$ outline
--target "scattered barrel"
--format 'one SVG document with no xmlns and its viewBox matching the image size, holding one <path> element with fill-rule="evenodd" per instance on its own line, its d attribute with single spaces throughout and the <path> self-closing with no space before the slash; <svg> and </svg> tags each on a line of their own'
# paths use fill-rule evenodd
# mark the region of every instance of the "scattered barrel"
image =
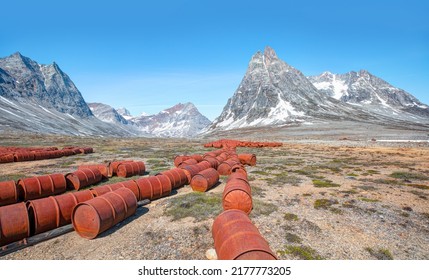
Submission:
<svg viewBox="0 0 429 280">
<path fill-rule="evenodd" d="M 194 159 L 198 162 L 201 162 L 203 160 L 203 156 L 199 154 L 193 154 L 189 156 Z"/>
<path fill-rule="evenodd" d="M 65 175 L 67 182 L 67 188 L 72 189 L 78 190 L 87 186 L 95 184 L 101 181 L 102 179 L 102 175 L 100 171 L 96 168 L 83 168 L 71 173 L 69 173 Z"/>
<path fill-rule="evenodd" d="M 117 169 L 119 165 L 123 163 L 132 162 L 131 160 L 125 160 L 123 161 L 116 161 L 110 162 L 109 167 L 110 173 L 109 171 L 111 177 L 112 176 L 116 176 L 117 174 Z"/>
<path fill-rule="evenodd" d="M 253 207 L 252 201 L 251 188 L 247 180 L 239 178 L 234 178 L 227 181 L 226 185 L 223 192 L 222 205 L 224 210 L 237 209 L 242 211 L 248 214 L 250 213 Z"/>
<path fill-rule="evenodd" d="M 212 168 L 210 168 L 202 171 L 195 175 L 192 179 L 190 184 L 194 192 L 195 191 L 204 192 L 208 190 L 214 186 L 219 180 L 219 174 L 216 169 Z"/>
<path fill-rule="evenodd" d="M 92 188 L 88 189 L 90 190 L 94 197 L 97 197 L 102 195 L 108 192 L 111 192 L 112 190 L 110 186 L 111 185 L 102 185 L 104 186 L 99 186 Z"/>
<path fill-rule="evenodd" d="M 14 154 L 14 160 L 15 162 L 30 161 L 34 160 L 34 154 L 30 152 L 23 151 Z"/>
<path fill-rule="evenodd" d="M 162 182 L 160 181 L 159 176 L 150 176 L 148 177 L 144 177 L 137 180 L 136 181 L 137 184 L 139 189 L 140 195 L 140 199 L 142 200 L 147 199 L 152 200 L 160 198 L 166 196 L 170 195 L 171 191 L 171 185 L 169 186 L 163 186 Z"/>
<path fill-rule="evenodd" d="M 93 197 L 92 193 L 88 190 L 79 192 L 69 193 L 62 195 L 33 200 L 27 202 L 28 213 L 30 222 L 30 235 L 33 235 L 48 231 L 70 223 L 71 221 L 71 214 L 73 209 L 78 203 L 92 199 Z"/>
<path fill-rule="evenodd" d="M 80 152 L 83 154 L 87 154 L 92 153 L 94 152 L 92 147 L 81 147 L 83 148 L 79 148 Z"/>
<path fill-rule="evenodd" d="M 217 169 L 220 163 L 218 159 L 215 157 L 206 157 L 202 160 L 209 162 L 211 167 Z"/>
<path fill-rule="evenodd" d="M 137 207 L 137 200 L 132 191 L 126 188 L 121 188 L 117 190 L 78 204 L 73 210 L 72 217 L 72 223 L 75 230 L 82 238 L 93 239 L 103 232 L 114 226 L 116 224 L 135 214 Z"/>
<path fill-rule="evenodd" d="M 17 203 L 10 205 L 0 207 L 0 247 L 7 244 L 17 241 L 30 236 L 30 225 L 27 210 L 25 203 Z"/>
<path fill-rule="evenodd" d="M 242 173 L 247 175 L 247 172 L 245 168 L 241 163 L 238 163 L 231 166 L 231 174 L 234 173 Z"/>
<path fill-rule="evenodd" d="M 176 167 L 182 168 L 186 167 L 184 166 L 194 165 L 198 163 L 195 159 L 191 158 L 188 159 L 183 161 Z"/>
<path fill-rule="evenodd" d="M 112 176 L 109 173 L 109 167 L 105 164 L 95 164 L 93 165 L 82 165 L 78 167 L 78 170 L 82 169 L 86 169 L 88 168 L 92 169 L 95 168 L 99 170 L 102 175 L 102 177 L 106 179 Z"/>
<path fill-rule="evenodd" d="M 186 174 L 183 170 L 183 169 L 178 168 L 175 168 L 159 173 L 160 174 L 166 175 L 170 180 L 172 187 L 172 189 L 175 189 L 183 186 L 186 184 L 188 184 L 188 178 Z"/>
<path fill-rule="evenodd" d="M 179 155 L 175 156 L 173 161 L 174 165 L 174 166 L 178 167 L 182 162 L 191 158 L 190 156 L 184 155 Z"/>
<path fill-rule="evenodd" d="M 232 170 L 231 172 L 232 165 L 233 166 L 240 162 L 233 159 L 229 159 L 225 161 L 224 161 L 219 165 L 217 169 L 220 175 L 227 175 L 231 174 Z"/>
<path fill-rule="evenodd" d="M 278 258 L 271 250 L 268 243 L 261 235 L 257 228 L 252 223 L 248 216 L 243 212 L 239 210 L 227 210 L 220 214 L 214 221 L 212 228 L 212 234 L 214 241 L 214 246 L 219 260 L 275 260 Z"/>
<path fill-rule="evenodd" d="M 0 155 L 0 163 L 9 163 L 14 162 L 14 155 L 12 154 L 2 154 L 4 155 Z"/>
<path fill-rule="evenodd" d="M 63 174 L 50 174 L 52 175 L 47 175 L 28 178 L 18 180 L 17 185 L 18 192 L 19 196 L 19 200 L 24 201 L 40 198 L 46 197 L 52 195 L 64 193 L 66 190 L 66 186 L 67 186 L 65 178 Z"/>
<path fill-rule="evenodd" d="M 129 189 L 133 192 L 136 197 L 137 201 L 141 200 L 140 199 L 140 192 L 137 184 L 136 181 L 132 180 L 128 180 L 128 181 L 119 182 L 111 185 L 108 187 L 110 187 L 112 191 L 114 191 L 122 187 L 128 188 Z"/>
<path fill-rule="evenodd" d="M 12 181 L 8 181 L 0 182 L 0 206 L 3 206 L 16 203 L 18 202 L 19 198 L 18 192 L 15 181 L 11 180 Z"/>
<path fill-rule="evenodd" d="M 238 157 L 241 163 L 241 164 L 246 165 L 255 166 L 256 164 L 256 155 L 254 154 L 239 154 Z"/>
<path fill-rule="evenodd" d="M 136 162 L 132 161 L 134 162 L 128 162 L 119 164 L 117 168 L 117 176 L 125 178 L 134 176 L 139 175 L 144 175 L 145 171 L 145 166 L 143 162 L 139 161 L 140 162 Z"/>
</svg>

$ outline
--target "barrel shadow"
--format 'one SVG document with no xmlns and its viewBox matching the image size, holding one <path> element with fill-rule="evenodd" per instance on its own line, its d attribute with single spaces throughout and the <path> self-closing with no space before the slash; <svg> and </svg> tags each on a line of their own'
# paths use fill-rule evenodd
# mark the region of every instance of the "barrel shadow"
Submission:
<svg viewBox="0 0 429 280">
<path fill-rule="evenodd" d="M 106 237 L 111 234 L 115 232 L 124 226 L 125 226 L 149 212 L 149 209 L 145 207 L 139 207 L 138 209 L 137 207 L 136 213 L 132 216 L 121 222 L 115 225 L 111 228 L 109 229 L 97 236 L 97 238 L 102 238 Z"/>
</svg>

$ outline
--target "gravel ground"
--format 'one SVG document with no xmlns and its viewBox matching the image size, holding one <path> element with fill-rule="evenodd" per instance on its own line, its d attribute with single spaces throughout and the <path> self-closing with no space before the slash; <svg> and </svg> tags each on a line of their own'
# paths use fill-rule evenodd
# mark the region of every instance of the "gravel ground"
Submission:
<svg viewBox="0 0 429 280">
<path fill-rule="evenodd" d="M 429 259 L 429 146 L 423 143 L 380 143 L 363 140 L 323 140 L 313 138 L 295 142 L 290 139 L 283 139 L 284 146 L 280 148 L 238 149 L 238 153 L 255 153 L 257 157 L 257 166 L 247 168 L 253 193 L 254 207 L 250 217 L 280 259 Z M 214 218 L 221 212 L 221 205 L 199 211 L 187 211 L 186 203 L 174 206 L 173 201 L 193 198 L 192 188 L 184 186 L 168 197 L 156 200 L 138 210 L 134 216 L 102 234 L 94 240 L 86 240 L 72 232 L 4 256 L 0 259 L 94 259 L 160 259 L 205 259 L 206 250 L 213 248 L 211 229 Z M 29 139 L 16 135 L 0 138 L 0 145 L 33 145 L 50 146 L 85 145 L 94 147 L 96 152 L 93 154 L 33 162 L 1 164 L 0 180 L 60 172 L 66 173 L 75 170 L 79 164 L 129 158 L 144 161 L 150 174 L 171 168 L 175 154 L 202 153 L 211 150 L 202 148 L 203 140 L 126 139 L 75 138 L 52 136 L 36 136 Z M 205 199 L 221 197 L 226 178 L 221 176 L 221 183 L 201 196 Z M 184 215 L 176 219 L 168 213 L 176 210 Z"/>
</svg>

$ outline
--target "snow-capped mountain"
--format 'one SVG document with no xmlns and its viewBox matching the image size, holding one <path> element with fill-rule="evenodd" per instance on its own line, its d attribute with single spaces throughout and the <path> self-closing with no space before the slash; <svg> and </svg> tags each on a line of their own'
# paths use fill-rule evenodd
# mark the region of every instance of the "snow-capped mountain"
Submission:
<svg viewBox="0 0 429 280">
<path fill-rule="evenodd" d="M 361 70 L 357 72 L 352 71 L 345 74 L 333 74 L 329 72 L 325 72 L 318 76 L 312 76 L 308 78 L 319 91 L 328 95 L 340 101 L 359 106 L 364 106 L 367 110 L 390 115 L 404 113 L 408 113 L 425 118 L 429 118 L 429 107 L 421 102 L 409 93 L 403 90 L 393 86 L 365 70 Z"/>
<path fill-rule="evenodd" d="M 213 123 L 210 129 L 230 129 L 242 127 L 247 127 L 277 125 L 293 122 L 303 122 L 310 117 L 315 116 L 330 116 L 335 119 L 340 115 L 349 115 L 347 111 L 355 109 L 340 106 L 338 101 L 327 96 L 319 92 L 309 80 L 305 77 L 303 73 L 279 59 L 272 48 L 266 46 L 264 53 L 258 52 L 253 56 L 250 62 L 246 73 L 234 95 L 228 101 L 221 114 Z"/>
<path fill-rule="evenodd" d="M 87 103 L 90 109 L 94 115 L 95 116 L 102 121 L 114 124 L 124 124 L 125 126 L 129 122 L 112 107 L 108 105 L 101 103 L 97 103 L 93 102 L 95 103 Z"/>
<path fill-rule="evenodd" d="M 318 121 L 344 121 L 367 122 L 384 124 L 389 122 L 404 125 L 404 122 L 429 124 L 429 109 L 410 94 L 389 84 L 366 71 L 352 72 L 342 75 L 336 75 L 326 72 L 319 76 L 307 78 L 299 71 L 278 58 L 273 49 L 266 47 L 264 53 L 258 52 L 251 59 L 246 73 L 234 95 L 229 99 L 221 114 L 205 132 L 250 127 L 275 126 Z"/>
<path fill-rule="evenodd" d="M 18 53 L 16 53 L 8 57 L 0 59 L 0 131 L 27 131 L 39 133 L 44 133 L 78 135 L 113 135 L 122 136 L 133 135 L 130 132 L 119 127 L 109 125 L 101 121 L 94 116 L 77 88 L 68 76 L 59 67 L 56 63 L 49 65 L 40 64 Z"/>
<path fill-rule="evenodd" d="M 196 135 L 211 123 L 206 117 L 202 115 L 192 103 L 186 103 L 184 104 L 180 103 L 172 107 L 164 110 L 157 114 L 153 115 L 136 117 L 132 121 L 141 131 L 159 137 L 191 137 Z"/>
</svg>

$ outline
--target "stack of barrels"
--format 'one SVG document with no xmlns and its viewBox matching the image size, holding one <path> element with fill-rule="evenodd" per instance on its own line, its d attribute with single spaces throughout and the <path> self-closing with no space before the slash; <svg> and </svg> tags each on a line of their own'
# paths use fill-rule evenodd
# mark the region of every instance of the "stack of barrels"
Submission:
<svg viewBox="0 0 429 280">
<path fill-rule="evenodd" d="M 220 148 L 226 148 L 245 147 L 255 148 L 270 147 L 281 147 L 283 144 L 280 142 L 260 142 L 244 141 L 236 140 L 224 139 L 223 139 L 215 141 L 204 144 L 204 147 L 209 148 L 207 147 Z"/>
</svg>

